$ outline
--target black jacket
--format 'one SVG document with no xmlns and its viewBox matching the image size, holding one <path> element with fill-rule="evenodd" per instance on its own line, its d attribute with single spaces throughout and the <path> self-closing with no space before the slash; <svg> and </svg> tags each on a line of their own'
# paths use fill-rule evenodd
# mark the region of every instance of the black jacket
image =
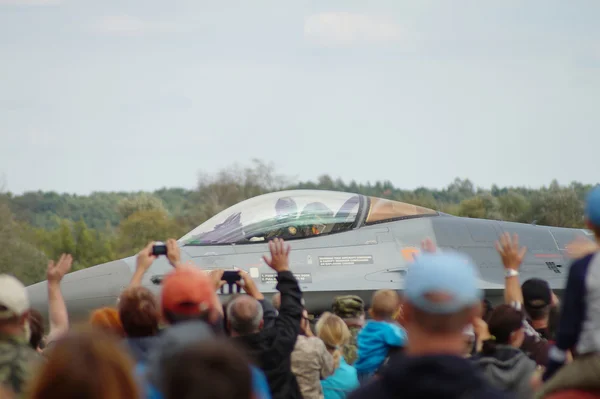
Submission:
<svg viewBox="0 0 600 399">
<path fill-rule="evenodd" d="M 399 354 L 391 358 L 387 366 L 383 369 L 380 377 L 376 378 L 347 397 L 351 399 L 368 399 L 379 398 L 383 399 L 400 397 L 404 399 L 489 399 L 512 398 L 512 396 L 504 394 L 494 389 L 484 378 L 477 368 L 467 359 L 449 355 L 440 355 L 415 357 Z"/>
<path fill-rule="evenodd" d="M 267 378 L 273 399 L 288 399 L 302 398 L 296 379 L 291 370 L 291 354 L 294 348 L 297 337 L 299 333 L 303 310 L 302 295 L 299 285 L 292 273 L 288 271 L 279 273 L 277 289 L 281 294 L 281 304 L 279 314 L 276 318 L 272 327 L 266 327 L 258 333 L 234 338 L 241 347 L 245 349 L 253 362 L 262 369 Z"/>
</svg>

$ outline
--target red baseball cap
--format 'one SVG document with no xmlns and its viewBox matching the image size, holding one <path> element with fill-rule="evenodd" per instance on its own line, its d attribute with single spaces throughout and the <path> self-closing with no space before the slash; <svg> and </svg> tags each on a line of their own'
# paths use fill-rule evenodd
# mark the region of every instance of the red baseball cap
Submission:
<svg viewBox="0 0 600 399">
<path fill-rule="evenodd" d="M 180 314 L 193 315 L 202 313 L 210 309 L 214 304 L 215 288 L 211 279 L 207 273 L 193 266 L 180 266 L 167 275 L 162 282 L 161 302 L 162 310 Z"/>
</svg>

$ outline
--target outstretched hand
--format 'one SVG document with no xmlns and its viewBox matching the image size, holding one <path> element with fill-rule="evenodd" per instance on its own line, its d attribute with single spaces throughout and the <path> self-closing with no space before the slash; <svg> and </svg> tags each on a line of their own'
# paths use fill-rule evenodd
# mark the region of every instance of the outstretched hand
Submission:
<svg viewBox="0 0 600 399">
<path fill-rule="evenodd" d="M 214 269 L 209 272 L 209 277 L 211 278 L 215 291 L 220 290 L 226 283 L 226 281 L 223 281 L 222 278 L 224 273 L 224 269 Z"/>
<path fill-rule="evenodd" d="M 519 242 L 518 235 L 514 234 L 512 238 L 509 233 L 505 233 L 501 236 L 500 240 L 496 242 L 496 248 L 501 257 L 503 264 L 506 269 L 518 270 L 524 258 L 527 251 L 527 247 L 519 247 Z"/>
<path fill-rule="evenodd" d="M 289 254 L 291 249 L 288 243 L 286 245 L 283 239 L 276 238 L 269 242 L 269 248 L 271 255 L 271 260 L 265 255 L 263 255 L 263 259 L 267 265 L 277 272 L 289 271 Z"/>
<path fill-rule="evenodd" d="M 52 260 L 48 261 L 47 276 L 47 280 L 50 282 L 54 282 L 59 283 L 66 274 L 71 270 L 73 259 L 70 254 L 62 254 L 58 261 L 56 263 Z"/>
<path fill-rule="evenodd" d="M 175 239 L 169 239 L 166 241 L 167 253 L 167 257 L 171 265 L 176 269 L 181 263 L 181 257 L 179 245 Z"/>
<path fill-rule="evenodd" d="M 138 253 L 136 261 L 136 269 L 137 271 L 145 273 L 150 267 L 157 258 L 157 256 L 153 254 L 153 248 L 154 242 L 150 242 Z"/>
</svg>

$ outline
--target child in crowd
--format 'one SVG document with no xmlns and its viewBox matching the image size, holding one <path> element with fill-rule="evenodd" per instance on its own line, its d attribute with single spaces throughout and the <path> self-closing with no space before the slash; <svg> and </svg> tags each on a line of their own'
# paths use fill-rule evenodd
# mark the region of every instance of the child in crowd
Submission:
<svg viewBox="0 0 600 399">
<path fill-rule="evenodd" d="M 393 290 L 379 290 L 373 294 L 371 308 L 369 311 L 371 318 L 357 336 L 358 358 L 355 365 L 360 383 L 362 384 L 372 377 L 388 356 L 391 349 L 396 349 L 405 346 L 407 338 L 405 332 L 393 319 L 400 305 L 400 298 L 397 292 Z"/>
</svg>

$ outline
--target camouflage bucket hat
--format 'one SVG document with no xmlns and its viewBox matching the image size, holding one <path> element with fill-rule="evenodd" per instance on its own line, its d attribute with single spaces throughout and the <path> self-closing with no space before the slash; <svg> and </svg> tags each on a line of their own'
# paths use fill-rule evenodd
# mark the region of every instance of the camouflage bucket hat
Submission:
<svg viewBox="0 0 600 399">
<path fill-rule="evenodd" d="M 333 313 L 343 319 L 346 319 L 359 317 L 364 314 L 364 302 L 359 296 L 353 295 L 347 295 L 335 297 L 333 301 L 332 308 Z"/>
</svg>

